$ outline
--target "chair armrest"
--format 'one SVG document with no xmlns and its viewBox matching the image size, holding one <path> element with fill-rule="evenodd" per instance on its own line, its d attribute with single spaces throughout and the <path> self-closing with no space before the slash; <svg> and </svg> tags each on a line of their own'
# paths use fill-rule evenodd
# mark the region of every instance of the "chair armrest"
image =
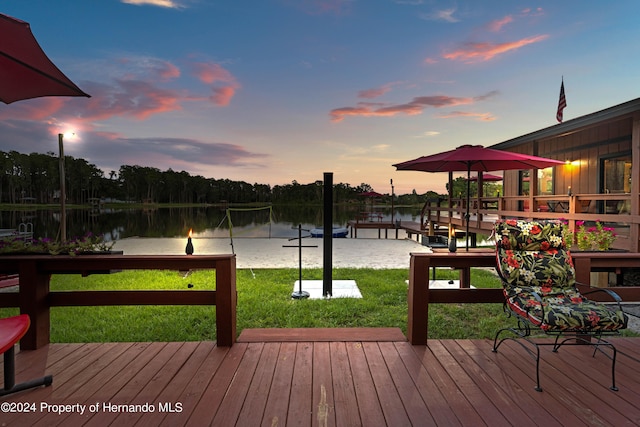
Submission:
<svg viewBox="0 0 640 427">
<path fill-rule="evenodd" d="M 584 296 L 598 292 L 603 292 L 610 296 L 617 305 L 620 310 L 623 311 L 621 305 L 622 299 L 617 293 L 610 289 L 604 288 L 597 288 L 590 291 L 582 293 L 583 297 Z"/>
</svg>

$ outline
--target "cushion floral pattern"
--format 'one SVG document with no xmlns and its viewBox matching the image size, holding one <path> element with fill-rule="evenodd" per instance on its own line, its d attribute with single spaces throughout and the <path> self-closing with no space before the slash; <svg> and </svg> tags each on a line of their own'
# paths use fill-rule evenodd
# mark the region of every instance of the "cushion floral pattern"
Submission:
<svg viewBox="0 0 640 427">
<path fill-rule="evenodd" d="M 571 331 L 618 330 L 626 327 L 627 317 L 622 311 L 611 309 L 605 305 L 590 301 L 582 296 L 575 286 L 575 272 L 571 256 L 562 237 L 562 223 L 558 221 L 528 221 L 514 220 L 498 221 L 495 225 L 497 252 L 497 270 L 503 282 L 503 290 L 510 309 L 545 331 Z"/>
</svg>

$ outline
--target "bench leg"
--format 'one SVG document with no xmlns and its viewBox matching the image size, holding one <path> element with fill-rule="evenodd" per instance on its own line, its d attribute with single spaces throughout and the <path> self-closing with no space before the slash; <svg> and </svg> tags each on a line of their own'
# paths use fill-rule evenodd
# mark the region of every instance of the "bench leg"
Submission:
<svg viewBox="0 0 640 427">
<path fill-rule="evenodd" d="M 0 396 L 4 396 L 13 393 L 41 386 L 48 386 L 52 384 L 53 379 L 51 375 L 27 381 L 16 385 L 15 382 L 15 347 L 12 347 L 4 353 L 4 388 L 0 392 Z"/>
</svg>

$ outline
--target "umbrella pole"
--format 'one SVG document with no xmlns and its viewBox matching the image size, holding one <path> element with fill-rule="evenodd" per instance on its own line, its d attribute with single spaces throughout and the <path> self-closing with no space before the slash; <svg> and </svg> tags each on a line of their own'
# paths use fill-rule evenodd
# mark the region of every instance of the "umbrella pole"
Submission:
<svg viewBox="0 0 640 427">
<path fill-rule="evenodd" d="M 466 224 L 466 232 L 465 236 L 466 242 L 466 251 L 470 250 L 469 249 L 469 232 L 470 210 L 470 178 L 471 164 L 469 161 L 467 170 L 468 174 L 467 179 L 466 210 L 465 220 Z"/>
</svg>

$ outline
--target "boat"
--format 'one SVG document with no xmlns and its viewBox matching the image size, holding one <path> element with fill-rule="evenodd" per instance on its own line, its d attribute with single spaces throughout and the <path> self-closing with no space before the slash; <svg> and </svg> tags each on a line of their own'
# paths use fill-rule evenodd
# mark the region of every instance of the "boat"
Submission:
<svg viewBox="0 0 640 427">
<path fill-rule="evenodd" d="M 348 229 L 345 227 L 333 227 L 332 232 L 332 237 L 337 238 L 343 238 L 347 236 L 348 234 Z M 324 229 L 322 228 L 315 228 L 310 230 L 310 233 L 312 237 L 323 237 L 324 235 Z"/>
</svg>

